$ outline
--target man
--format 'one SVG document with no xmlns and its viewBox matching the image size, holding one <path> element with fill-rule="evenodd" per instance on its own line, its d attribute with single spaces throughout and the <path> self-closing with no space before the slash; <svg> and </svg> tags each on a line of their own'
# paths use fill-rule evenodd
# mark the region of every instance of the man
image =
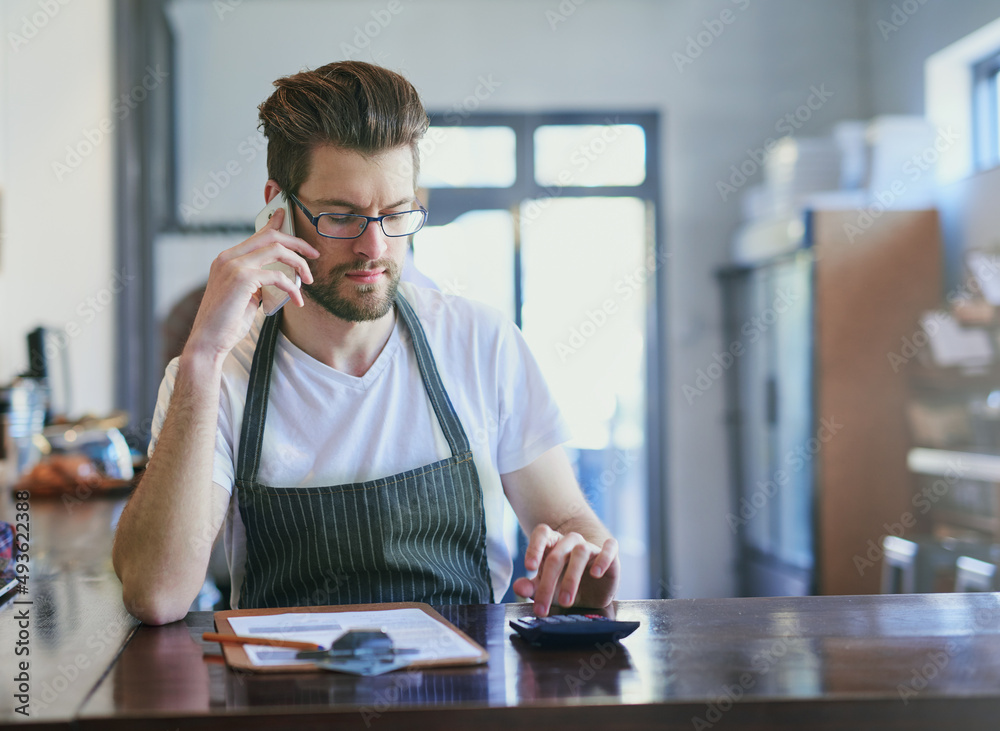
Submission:
<svg viewBox="0 0 1000 731">
<path fill-rule="evenodd" d="M 426 214 L 415 196 L 418 142 L 427 127 L 427 117 L 413 87 L 398 74 L 361 62 L 342 62 L 281 79 L 259 113 L 268 143 L 266 201 L 283 191 L 292 203 L 295 237 L 281 232 L 283 210 L 251 238 L 224 252 L 213 263 L 204 297 L 182 355 L 168 366 L 156 410 L 149 466 L 119 522 L 112 557 L 128 610 L 145 623 L 161 624 L 182 618 L 202 584 L 213 540 L 224 523 L 234 607 L 313 605 L 404 600 L 434 603 L 479 603 L 498 599 L 508 587 L 513 566 L 502 537 L 503 499 L 509 502 L 529 537 L 524 566 L 534 577 L 517 579 L 514 592 L 534 599 L 536 613 L 545 616 L 553 605 L 606 606 L 618 585 L 617 543 L 587 506 L 561 446 L 567 431 L 518 329 L 491 308 L 398 281 L 410 237 L 423 223 Z M 265 285 L 283 289 L 292 299 L 278 314 L 266 318 L 258 305 Z M 301 291 L 286 274 L 262 266 L 284 262 L 302 277 Z"/>
</svg>

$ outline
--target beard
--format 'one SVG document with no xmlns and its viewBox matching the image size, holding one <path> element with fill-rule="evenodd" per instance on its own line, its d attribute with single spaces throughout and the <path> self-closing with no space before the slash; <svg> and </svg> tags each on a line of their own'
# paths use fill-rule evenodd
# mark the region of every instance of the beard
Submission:
<svg viewBox="0 0 1000 731">
<path fill-rule="evenodd" d="M 345 321 L 356 322 L 377 320 L 386 315 L 395 303 L 402 267 L 394 260 L 386 258 L 371 263 L 366 266 L 359 263 L 350 263 L 339 265 L 322 275 L 313 271 L 314 281 L 311 285 L 302 284 L 303 293 L 331 314 Z M 388 283 L 384 293 L 379 292 L 382 283 L 357 285 L 351 283 L 346 276 L 348 272 L 364 270 L 384 269 Z"/>
</svg>

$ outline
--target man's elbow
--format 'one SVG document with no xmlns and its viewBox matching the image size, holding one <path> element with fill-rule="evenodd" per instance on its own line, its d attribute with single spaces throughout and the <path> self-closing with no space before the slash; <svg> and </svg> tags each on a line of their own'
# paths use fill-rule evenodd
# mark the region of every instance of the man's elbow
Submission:
<svg viewBox="0 0 1000 731">
<path fill-rule="evenodd" d="M 128 557 L 119 552 L 113 550 L 113 563 L 115 571 L 122 585 L 122 599 L 127 611 L 142 622 L 151 625 L 161 625 L 182 619 L 186 614 L 194 598 L 186 598 L 186 592 L 163 586 L 164 582 L 152 580 L 148 571 L 129 564 Z"/>
<path fill-rule="evenodd" d="M 166 591 L 140 590 L 131 583 L 123 582 L 123 602 L 128 612 L 145 624 L 152 625 L 162 625 L 183 619 L 186 615 L 192 601 L 177 597 L 176 593 Z"/>
<path fill-rule="evenodd" d="M 178 587 L 164 585 L 172 582 L 154 578 L 155 573 L 132 551 L 120 539 L 117 534 L 112 549 L 112 563 L 114 570 L 122 585 L 122 597 L 125 608 L 133 616 L 145 624 L 154 625 L 162 625 L 182 619 L 186 614 L 195 596 L 187 597 L 188 592 Z"/>
</svg>

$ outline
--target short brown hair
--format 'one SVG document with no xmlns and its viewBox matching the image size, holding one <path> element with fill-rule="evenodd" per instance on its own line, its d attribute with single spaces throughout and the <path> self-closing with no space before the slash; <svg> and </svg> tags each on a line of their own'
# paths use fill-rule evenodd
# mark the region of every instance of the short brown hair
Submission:
<svg viewBox="0 0 1000 731">
<path fill-rule="evenodd" d="M 416 90 L 403 76 L 378 66 L 360 61 L 334 62 L 312 71 L 305 71 L 275 80 L 276 91 L 259 107 L 260 126 L 268 140 L 267 157 L 268 175 L 286 191 L 296 193 L 309 174 L 310 153 L 316 145 L 329 144 L 369 155 L 406 145 L 412 149 L 414 183 L 419 171 L 418 143 L 428 127 L 428 118 Z"/>
</svg>

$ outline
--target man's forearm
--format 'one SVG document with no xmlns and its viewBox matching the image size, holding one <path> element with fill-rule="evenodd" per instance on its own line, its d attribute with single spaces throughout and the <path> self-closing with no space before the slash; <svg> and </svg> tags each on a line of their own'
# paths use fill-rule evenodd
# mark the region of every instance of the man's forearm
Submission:
<svg viewBox="0 0 1000 731">
<path fill-rule="evenodd" d="M 119 520 L 113 551 L 114 567 L 123 584 L 124 601 L 130 612 L 147 623 L 160 624 L 182 618 L 202 585 L 213 542 L 225 513 L 225 507 L 212 487 L 212 477 L 222 364 L 217 357 L 182 356 L 168 411 L 153 456 L 141 481 Z"/>
</svg>

